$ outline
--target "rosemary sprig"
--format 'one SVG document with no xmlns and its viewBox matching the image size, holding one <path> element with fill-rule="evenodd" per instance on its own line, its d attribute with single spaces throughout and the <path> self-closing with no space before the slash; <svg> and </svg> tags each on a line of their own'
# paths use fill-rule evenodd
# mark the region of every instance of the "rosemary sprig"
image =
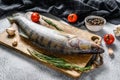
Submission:
<svg viewBox="0 0 120 80">
<path fill-rule="evenodd" d="M 45 22 L 54 27 L 58 30 L 60 31 L 64 31 L 58 27 L 58 26 L 51 21 L 47 19 L 43 18 L 42 18 Z"/>
<path fill-rule="evenodd" d="M 81 67 L 75 64 L 72 64 L 68 62 L 63 59 L 52 56 L 48 56 L 36 51 L 32 51 L 28 50 L 28 51 L 31 55 L 37 59 L 50 64 L 55 66 L 59 68 L 68 69 L 74 69 L 74 70 L 83 72 L 91 69 L 91 66 L 85 67 Z"/>
</svg>

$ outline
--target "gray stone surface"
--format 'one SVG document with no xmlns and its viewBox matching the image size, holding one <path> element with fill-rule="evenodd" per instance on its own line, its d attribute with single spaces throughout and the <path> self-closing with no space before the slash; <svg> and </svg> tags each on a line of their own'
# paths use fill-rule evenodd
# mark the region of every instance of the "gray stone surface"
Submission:
<svg viewBox="0 0 120 80">
<path fill-rule="evenodd" d="M 29 58 L 24 56 L 13 50 L 8 48 L 1 45 L 0 46 L 0 80 L 75 80 L 71 78 L 66 76 L 65 75 L 51 69 Z M 87 73 L 85 73 L 77 80 L 119 80 L 120 78 L 120 46 L 120 40 L 118 39 L 116 39 L 114 44 L 111 46 L 114 50 L 114 57 L 110 58 L 107 52 L 107 48 L 103 41 L 102 43 L 105 50 L 104 57 L 104 64 L 99 68 L 94 70 Z M 102 36 L 106 33 L 113 33 L 113 29 L 115 25 L 113 25 L 109 23 L 107 23 L 103 30 L 95 34 L 100 34 L 98 35 Z M 4 31 L 6 28 L 10 26 L 8 21 L 5 18 L 4 20 L 0 20 L 0 32 Z"/>
</svg>

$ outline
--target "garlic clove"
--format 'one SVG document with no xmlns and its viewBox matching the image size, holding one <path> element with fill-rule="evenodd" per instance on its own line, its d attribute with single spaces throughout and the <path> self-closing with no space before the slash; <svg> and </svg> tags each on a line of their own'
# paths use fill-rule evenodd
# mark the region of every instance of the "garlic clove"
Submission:
<svg viewBox="0 0 120 80">
<path fill-rule="evenodd" d="M 113 49 L 112 48 L 108 48 L 108 52 L 111 57 L 114 53 Z"/>
<path fill-rule="evenodd" d="M 14 46 L 14 47 L 18 45 L 18 42 L 16 38 L 15 38 L 13 42 L 12 41 L 12 46 Z"/>
</svg>

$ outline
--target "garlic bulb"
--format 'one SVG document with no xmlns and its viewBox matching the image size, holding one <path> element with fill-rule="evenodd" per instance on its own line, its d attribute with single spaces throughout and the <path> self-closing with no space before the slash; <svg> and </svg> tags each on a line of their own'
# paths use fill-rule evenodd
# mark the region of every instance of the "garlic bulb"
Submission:
<svg viewBox="0 0 120 80">
<path fill-rule="evenodd" d="M 119 37 L 120 35 L 120 25 L 118 25 L 113 31 L 115 35 L 115 36 Z"/>
<path fill-rule="evenodd" d="M 15 29 L 14 29 L 10 27 L 11 28 L 7 28 L 6 31 L 8 34 L 8 36 L 14 36 L 15 34 Z"/>
</svg>

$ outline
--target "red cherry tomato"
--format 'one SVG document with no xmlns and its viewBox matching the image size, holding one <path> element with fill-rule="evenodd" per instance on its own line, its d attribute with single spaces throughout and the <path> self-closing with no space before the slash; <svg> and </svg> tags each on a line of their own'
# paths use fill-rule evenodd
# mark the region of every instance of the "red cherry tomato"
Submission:
<svg viewBox="0 0 120 80">
<path fill-rule="evenodd" d="M 104 40 L 107 45 L 109 45 L 113 43 L 115 39 L 113 35 L 111 34 L 107 34 L 105 35 L 104 36 Z"/>
<path fill-rule="evenodd" d="M 73 14 L 69 14 L 67 18 L 69 20 L 67 21 L 73 23 L 77 21 L 78 17 L 75 13 L 71 13 Z"/>
<path fill-rule="evenodd" d="M 40 17 L 39 13 L 35 12 L 34 11 L 31 15 L 31 19 L 32 21 L 37 23 L 38 22 L 39 22 Z"/>
</svg>

